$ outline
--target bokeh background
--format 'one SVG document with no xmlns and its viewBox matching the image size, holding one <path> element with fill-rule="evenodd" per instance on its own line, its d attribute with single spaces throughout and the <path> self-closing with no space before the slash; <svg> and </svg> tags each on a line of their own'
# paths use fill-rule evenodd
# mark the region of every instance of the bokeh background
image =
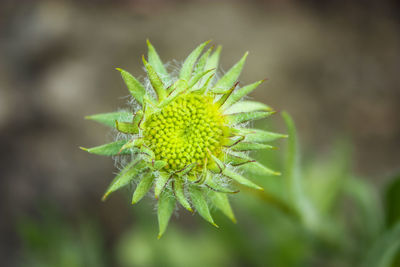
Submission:
<svg viewBox="0 0 400 267">
<path fill-rule="evenodd" d="M 397 1 L 271 0 L 222 1 L 102 0 L 59 1 L 51 0 L 1 0 L 0 6 L 0 261 L 3 266 L 348 266 L 358 259 L 348 256 L 350 250 L 326 248 L 317 251 L 313 240 L 300 232 L 276 210 L 248 196 L 235 198 L 234 205 L 239 222 L 235 226 L 219 216 L 222 226 L 218 231 L 196 217 L 179 210 L 164 239 L 156 241 L 157 226 L 153 199 L 149 198 L 133 208 L 129 206 L 129 191 L 120 191 L 103 204 L 100 199 L 115 171 L 112 159 L 88 155 L 77 147 L 98 145 L 112 139 L 112 134 L 104 127 L 83 119 L 85 115 L 112 111 L 126 106 L 128 92 L 115 68 L 120 67 L 140 77 L 144 77 L 140 56 L 146 53 L 146 38 L 150 39 L 165 62 L 184 59 L 199 42 L 211 39 L 213 44 L 223 44 L 221 63 L 222 70 L 228 70 L 246 50 L 250 53 L 241 78 L 242 84 L 265 78 L 269 80 L 251 96 L 279 110 L 285 110 L 292 114 L 299 132 L 303 160 L 318 177 L 334 172 L 334 164 L 344 158 L 349 165 L 347 173 L 361 177 L 380 195 L 400 166 L 400 6 Z M 260 155 L 280 169 L 285 145 L 284 141 L 278 144 L 284 149 L 274 155 Z M 281 116 L 277 115 L 264 126 L 286 132 Z M 343 141 L 347 144 L 346 152 L 341 153 Z"/>
</svg>

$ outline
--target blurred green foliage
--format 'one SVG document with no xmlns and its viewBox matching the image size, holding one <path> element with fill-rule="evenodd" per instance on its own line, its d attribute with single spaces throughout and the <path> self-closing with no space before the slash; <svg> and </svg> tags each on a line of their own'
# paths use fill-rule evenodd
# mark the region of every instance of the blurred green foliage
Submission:
<svg viewBox="0 0 400 267">
<path fill-rule="evenodd" d="M 290 137 L 287 143 L 288 151 L 282 150 L 282 158 L 276 157 L 276 152 L 265 151 L 257 154 L 256 158 L 270 167 L 283 171 L 281 178 L 252 175 L 252 179 L 266 189 L 265 193 L 246 191 L 231 197 L 238 223 L 234 224 L 217 212 L 215 217 L 221 229 L 215 229 L 199 219 L 195 227 L 173 222 L 171 228 L 161 240 L 157 240 L 155 220 L 145 204 L 139 204 L 132 212 L 136 219 L 133 226 L 118 237 L 111 250 L 105 249 L 103 245 L 103 234 L 99 229 L 93 219 L 81 221 L 76 227 L 64 219 L 61 214 L 55 214 L 44 211 L 40 220 L 22 219 L 19 225 L 20 236 L 23 241 L 23 266 L 108 266 L 107 262 L 120 267 L 139 266 L 325 266 L 399 266 L 400 226 L 399 222 L 400 212 L 400 176 L 395 177 L 382 194 L 366 180 L 353 174 L 351 170 L 351 143 L 341 140 L 333 145 L 329 153 L 322 155 L 308 155 L 306 159 L 300 157 L 296 130 L 290 116 L 286 114 L 285 119 L 288 126 Z"/>
</svg>

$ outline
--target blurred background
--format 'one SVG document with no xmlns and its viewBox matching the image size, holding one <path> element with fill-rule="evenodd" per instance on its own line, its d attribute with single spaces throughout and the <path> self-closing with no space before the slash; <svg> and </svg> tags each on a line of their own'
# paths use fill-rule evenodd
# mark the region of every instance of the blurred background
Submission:
<svg viewBox="0 0 400 267">
<path fill-rule="evenodd" d="M 351 266 L 362 258 L 362 247 L 373 241 L 389 222 L 384 217 L 386 187 L 400 169 L 400 6 L 399 1 L 269 0 L 227 1 L 99 0 L 61 1 L 49 0 L 0 0 L 0 261 L 2 266 L 325 266 Z M 146 53 L 146 38 L 151 40 L 164 62 L 184 59 L 195 46 L 206 40 L 223 45 L 221 69 L 227 71 L 246 50 L 250 53 L 241 78 L 241 84 L 269 78 L 252 96 L 280 111 L 285 110 L 293 115 L 299 134 L 302 159 L 302 172 L 310 182 L 310 195 L 318 199 L 323 191 L 320 180 L 357 177 L 357 185 L 343 184 L 328 213 L 334 219 L 335 229 L 351 240 L 324 242 L 304 231 L 292 220 L 272 206 L 253 196 L 242 194 L 233 197 L 233 206 L 239 222 L 235 226 L 216 213 L 221 229 L 214 229 L 196 216 L 192 216 L 183 210 L 178 211 L 161 241 L 156 241 L 157 227 L 153 200 L 150 196 L 135 207 L 129 205 L 129 190 L 116 193 L 105 204 L 99 200 L 115 172 L 112 159 L 89 155 L 77 148 L 95 146 L 112 140 L 112 134 L 104 127 L 83 119 L 85 115 L 113 111 L 126 106 L 128 92 L 115 67 L 122 67 L 138 77 L 144 77 L 140 56 Z M 282 140 L 280 152 L 258 154 L 262 163 L 282 170 L 286 143 Z M 282 119 L 278 113 L 273 119 L 259 123 L 261 127 L 287 132 Z M 285 193 L 277 178 L 256 179 L 278 195 Z M 349 208 L 349 196 L 359 196 L 361 207 Z"/>
</svg>

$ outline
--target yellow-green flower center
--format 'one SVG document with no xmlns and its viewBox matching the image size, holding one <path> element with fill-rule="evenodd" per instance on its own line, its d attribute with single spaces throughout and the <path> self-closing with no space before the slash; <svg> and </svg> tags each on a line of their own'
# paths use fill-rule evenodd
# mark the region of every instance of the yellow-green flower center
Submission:
<svg viewBox="0 0 400 267">
<path fill-rule="evenodd" d="M 193 93 L 178 97 L 166 106 L 159 112 L 153 114 L 146 120 L 143 133 L 145 142 L 154 152 L 156 160 L 162 160 L 167 162 L 167 168 L 173 170 L 179 170 L 192 163 L 197 163 L 199 170 L 207 161 L 209 163 L 210 153 L 216 156 L 220 154 L 224 140 L 227 135 L 224 124 L 224 119 L 218 108 L 213 102 L 213 97 Z"/>
</svg>

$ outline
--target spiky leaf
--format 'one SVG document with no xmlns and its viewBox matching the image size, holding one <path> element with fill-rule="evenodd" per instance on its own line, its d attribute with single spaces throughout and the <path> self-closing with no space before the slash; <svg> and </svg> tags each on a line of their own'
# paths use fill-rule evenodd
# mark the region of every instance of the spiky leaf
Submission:
<svg viewBox="0 0 400 267">
<path fill-rule="evenodd" d="M 154 178 L 153 173 L 149 172 L 147 173 L 146 173 L 140 181 L 136 188 L 132 197 L 132 204 L 134 204 L 140 201 L 148 192 L 151 188 L 153 183 Z"/>
<path fill-rule="evenodd" d="M 118 141 L 102 145 L 90 148 L 79 147 L 83 150 L 88 152 L 92 154 L 107 156 L 113 156 L 121 154 L 122 155 L 131 153 L 131 150 L 127 149 L 123 149 L 121 152 L 121 148 L 129 141 L 125 140 L 122 140 Z"/>
<path fill-rule="evenodd" d="M 272 111 L 273 109 L 266 105 L 262 103 L 254 101 L 241 101 L 231 106 L 224 111 L 224 114 L 231 114 L 244 112 L 263 111 Z"/>
<path fill-rule="evenodd" d="M 265 118 L 275 113 L 276 112 L 272 112 L 254 111 L 256 112 L 240 113 L 232 114 L 227 116 L 228 119 L 231 124 L 238 124 L 243 123 L 249 121 L 256 120 L 260 119 Z"/>
<path fill-rule="evenodd" d="M 245 164 L 239 166 L 239 170 L 240 169 L 248 173 L 249 173 L 262 176 L 263 175 L 281 175 L 281 173 L 273 170 L 267 167 L 256 161 L 252 161 Z"/>
<path fill-rule="evenodd" d="M 104 200 L 108 197 L 108 195 L 117 190 L 123 187 L 131 182 L 145 166 L 145 165 L 144 161 L 134 160 L 125 167 L 114 179 L 111 183 L 103 197 L 103 201 Z"/>
<path fill-rule="evenodd" d="M 256 82 L 238 89 L 230 96 L 222 107 L 222 109 L 226 109 L 237 102 L 242 98 L 257 88 L 260 84 L 264 82 L 266 80 L 261 80 Z"/>
<path fill-rule="evenodd" d="M 157 210 L 159 226 L 159 230 L 158 239 L 163 235 L 167 227 L 172 214 L 174 210 L 176 201 L 169 189 L 167 189 L 162 192 L 158 201 L 158 210 Z"/>
<path fill-rule="evenodd" d="M 220 54 L 222 50 L 222 46 L 218 46 L 216 50 L 207 60 L 205 67 L 206 70 L 211 69 L 213 69 L 213 71 L 212 71 L 203 78 L 207 79 L 211 84 L 214 78 L 215 74 L 215 73 L 219 63 Z"/>
<path fill-rule="evenodd" d="M 263 190 L 263 188 L 257 185 L 241 175 L 235 172 L 231 169 L 226 167 L 222 173 L 222 174 L 230 178 L 238 183 L 254 189 Z"/>
<path fill-rule="evenodd" d="M 116 69 L 120 72 L 122 77 L 132 96 L 136 99 L 139 104 L 143 105 L 143 97 L 146 93 L 145 87 L 133 76 L 128 72 L 122 69 L 118 68 Z"/>
<path fill-rule="evenodd" d="M 116 120 L 115 122 L 116 126 L 116 129 L 120 132 L 128 134 L 137 134 L 139 131 L 139 129 L 137 125 L 133 123 L 127 122 L 120 122 Z"/>
<path fill-rule="evenodd" d="M 241 142 L 231 147 L 232 150 L 237 151 L 241 151 L 258 150 L 267 150 L 276 149 L 276 148 L 270 145 L 263 144 L 257 143 Z"/>
<path fill-rule="evenodd" d="M 192 201 L 193 205 L 200 215 L 207 221 L 216 227 L 218 227 L 213 220 L 212 216 L 211 216 L 207 202 L 204 196 L 203 190 L 199 187 L 195 185 L 193 185 L 189 187 L 190 196 Z"/>
<path fill-rule="evenodd" d="M 195 70 L 193 72 L 193 77 L 201 73 L 205 70 L 205 66 L 209 57 L 210 54 L 213 48 L 213 46 L 212 46 L 200 57 L 195 67 Z"/>
<path fill-rule="evenodd" d="M 195 50 L 193 50 L 185 60 L 182 66 L 180 73 L 179 78 L 188 81 L 190 80 L 194 66 L 197 60 L 204 48 L 209 42 L 210 41 L 206 41 L 198 46 Z"/>
<path fill-rule="evenodd" d="M 116 120 L 125 121 L 130 121 L 133 119 L 133 115 L 131 112 L 121 111 L 119 112 L 104 113 L 87 116 L 86 115 L 85 119 L 92 120 L 107 126 L 115 128 L 115 122 Z"/>
<path fill-rule="evenodd" d="M 149 63 L 157 73 L 165 85 L 169 84 L 171 80 L 169 75 L 167 71 L 158 54 L 153 46 L 150 42 L 151 41 L 147 40 L 148 52 L 148 61 Z"/>
<path fill-rule="evenodd" d="M 271 132 L 257 129 L 243 128 L 239 128 L 241 129 L 235 129 L 234 132 L 235 134 L 245 136 L 245 141 L 250 142 L 262 142 L 260 143 L 275 141 L 275 140 L 288 137 L 288 135 Z"/>
<path fill-rule="evenodd" d="M 176 177 L 173 184 L 174 192 L 177 199 L 182 206 L 186 209 L 191 212 L 193 212 L 193 210 L 190 205 L 185 195 L 184 190 L 184 184 L 183 177 Z"/>
<path fill-rule="evenodd" d="M 227 187 L 223 186 L 222 186 L 218 183 L 214 181 L 213 176 L 214 175 L 208 175 L 208 176 L 205 183 L 207 187 L 214 191 L 224 193 L 229 193 L 234 194 L 232 193 L 237 193 L 240 191 L 238 190 L 232 190 Z M 218 177 L 216 177 L 216 179 L 221 179 Z"/>
<path fill-rule="evenodd" d="M 154 69 L 146 60 L 143 55 L 142 59 L 148 75 L 150 82 L 158 97 L 159 101 L 162 101 L 166 96 L 166 90 L 162 81 L 155 70 Z"/>
<path fill-rule="evenodd" d="M 225 193 L 211 192 L 210 195 L 211 200 L 214 205 L 220 210 L 230 219 L 235 223 L 236 223 L 236 219 L 232 210 L 228 197 Z"/>
<path fill-rule="evenodd" d="M 155 182 L 155 189 L 154 187 L 155 198 L 158 199 L 161 193 L 165 187 L 170 178 L 170 177 L 167 173 L 163 172 L 160 172 L 158 178 L 157 176 L 157 180 Z"/>
<path fill-rule="evenodd" d="M 216 83 L 217 84 L 213 87 L 220 89 L 224 89 L 226 90 L 232 87 L 237 81 L 239 77 L 246 59 L 248 52 L 246 52 L 242 58 Z"/>
</svg>

